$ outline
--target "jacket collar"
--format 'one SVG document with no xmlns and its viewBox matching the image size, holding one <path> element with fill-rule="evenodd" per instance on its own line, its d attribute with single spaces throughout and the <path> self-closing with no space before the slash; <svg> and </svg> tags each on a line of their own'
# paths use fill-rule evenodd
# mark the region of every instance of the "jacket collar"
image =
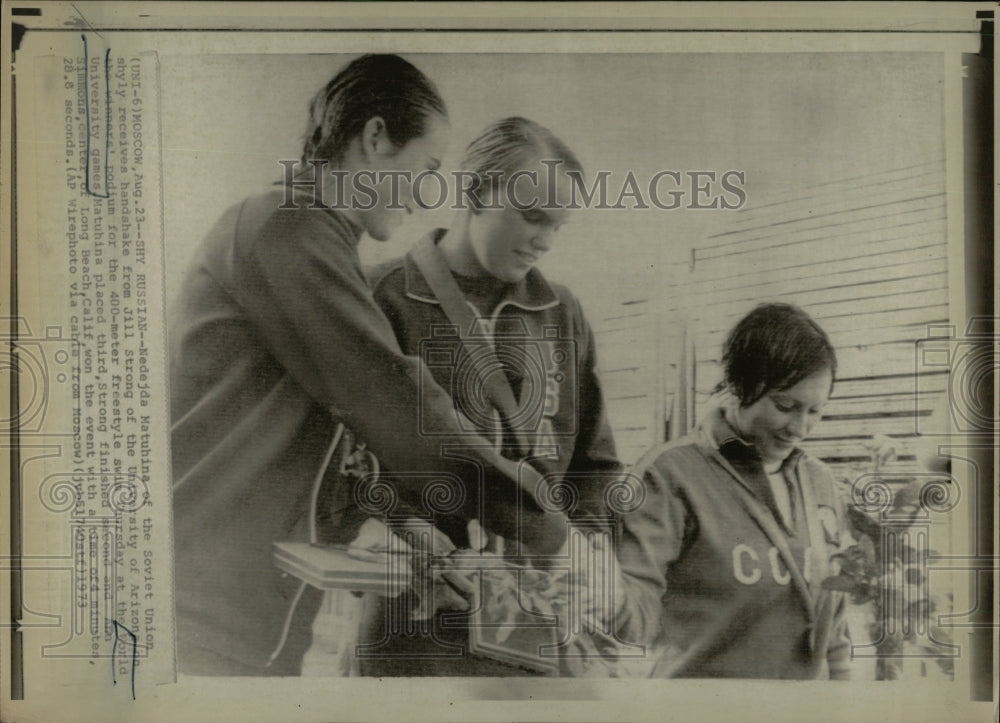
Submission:
<svg viewBox="0 0 1000 723">
<path fill-rule="evenodd" d="M 725 417 L 724 408 L 720 407 L 710 411 L 703 420 L 701 424 L 706 440 L 711 447 L 724 455 L 735 454 L 740 456 L 757 455 L 756 450 L 752 444 L 744 439 Z M 796 446 L 782 464 L 783 468 L 795 468 L 804 452 Z"/>
<path fill-rule="evenodd" d="M 518 283 L 510 285 L 505 296 L 501 301 L 501 305 L 513 305 L 527 311 L 541 311 L 558 305 L 560 301 L 555 292 L 539 270 L 533 267 Z M 436 297 L 411 256 L 408 252 L 404 260 L 405 293 L 410 298 L 430 304 L 438 304 Z M 430 236 L 436 245 L 444 235 L 447 229 L 439 228 L 430 232 Z M 436 261 L 443 265 L 447 264 L 440 253 Z"/>
</svg>

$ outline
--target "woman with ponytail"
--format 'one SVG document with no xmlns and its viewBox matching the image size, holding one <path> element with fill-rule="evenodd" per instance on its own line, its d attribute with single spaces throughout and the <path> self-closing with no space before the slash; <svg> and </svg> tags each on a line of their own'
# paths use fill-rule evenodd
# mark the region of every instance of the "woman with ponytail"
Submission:
<svg viewBox="0 0 1000 723">
<path fill-rule="evenodd" d="M 494 533 L 519 539 L 536 554 L 552 553 L 564 543 L 565 520 L 540 506 L 534 497 L 543 481 L 536 472 L 521 470 L 455 422 L 452 401 L 415 359 L 404 355 L 362 272 L 357 250 L 363 234 L 385 241 L 412 206 L 410 186 L 390 187 L 395 178 L 435 169 L 441 161 L 449 128 L 444 102 L 427 76 L 396 55 L 367 55 L 350 62 L 312 100 L 301 163 L 279 188 L 229 208 L 206 238 L 187 275 L 174 312 L 170 343 L 176 611 L 179 670 L 198 675 L 298 675 L 312 636 L 311 630 L 323 593 L 278 570 L 272 560 L 272 543 L 348 541 L 356 530 L 339 529 L 325 501 L 330 458 L 357 443 L 377 458 L 383 470 L 401 472 L 392 491 L 403 501 L 419 505 L 434 474 L 471 481 L 455 514 L 479 522 Z M 479 482 L 501 501 L 480 514 Z M 431 438 L 419 432 L 419 419 L 429 420 L 439 435 Z M 448 446 L 468 449 L 462 456 L 440 454 Z"/>
</svg>

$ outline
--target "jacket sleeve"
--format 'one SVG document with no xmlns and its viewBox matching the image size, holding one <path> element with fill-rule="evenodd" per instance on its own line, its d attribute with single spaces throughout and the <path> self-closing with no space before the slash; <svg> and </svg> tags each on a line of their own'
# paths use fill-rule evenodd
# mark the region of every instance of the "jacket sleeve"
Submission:
<svg viewBox="0 0 1000 723">
<path fill-rule="evenodd" d="M 835 606 L 827 652 L 827 664 L 830 680 L 851 680 L 851 666 L 852 646 L 847 619 L 849 600 L 845 593 L 835 593 L 838 598 Z M 838 494 L 832 472 L 824 465 L 826 476 L 826 483 L 833 497 L 838 523 L 839 540 L 842 545 L 851 536 L 848 530 L 846 504 L 842 496 Z"/>
<path fill-rule="evenodd" d="M 534 494 L 541 478 L 526 465 L 517 465 L 498 456 L 486 442 L 460 428 L 449 398 L 415 357 L 403 356 L 389 323 L 374 300 L 358 260 L 354 240 L 346 233 L 343 220 L 324 211 L 274 211 L 256 232 L 237 237 L 235 265 L 241 304 L 268 348 L 296 382 L 320 404 L 334 411 L 377 455 L 398 481 L 397 492 L 405 502 L 420 504 L 427 476 L 407 478 L 405 473 L 450 472 L 466 482 L 461 494 L 461 513 L 470 518 L 479 517 L 484 491 L 489 490 L 489 504 L 484 504 L 483 525 L 507 537 L 521 540 L 531 550 L 542 555 L 560 549 L 566 533 L 564 517 L 541 509 Z M 421 435 L 421 422 L 438 435 Z M 448 444 L 455 452 L 441 451 Z"/>
<path fill-rule="evenodd" d="M 579 472 L 596 478 L 592 488 L 582 492 L 584 506 L 595 513 L 605 511 L 604 495 L 608 486 L 620 478 L 623 468 L 618 458 L 598 373 L 595 341 L 593 331 L 583 316 L 582 311 L 576 301 L 575 337 L 581 345 L 578 363 L 578 432 L 574 445 L 573 455 L 568 468 L 569 473 Z"/>
<path fill-rule="evenodd" d="M 844 593 L 830 590 L 822 590 L 821 607 L 832 611 L 825 620 L 826 647 L 824 660 L 817 661 L 821 666 L 824 662 L 828 679 L 849 680 L 851 676 L 851 643 L 847 622 L 848 598 Z M 851 536 L 847 527 L 847 516 L 844 499 L 838 492 L 832 471 L 821 461 L 809 458 L 807 479 L 813 484 L 818 506 L 832 508 L 836 519 L 836 530 L 822 530 L 829 554 L 839 551 Z"/>
<path fill-rule="evenodd" d="M 851 676 L 851 642 L 848 629 L 846 616 L 847 608 L 847 597 L 841 594 L 835 612 L 827 654 L 827 662 L 830 680 L 849 680 Z"/>
<path fill-rule="evenodd" d="M 669 563 L 679 556 L 683 543 L 687 521 L 686 506 L 681 497 L 655 465 L 650 465 L 641 472 L 645 498 L 638 509 L 619 518 L 617 528 L 618 561 L 622 575 L 615 602 L 616 612 L 615 627 L 623 641 L 647 645 L 653 643 L 659 634 L 663 612 L 662 601 L 667 591 L 666 573 Z"/>
</svg>

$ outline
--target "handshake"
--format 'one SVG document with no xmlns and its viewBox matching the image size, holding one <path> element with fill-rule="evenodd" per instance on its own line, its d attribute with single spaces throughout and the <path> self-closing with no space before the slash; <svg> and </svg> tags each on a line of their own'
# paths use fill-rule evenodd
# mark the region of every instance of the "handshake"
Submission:
<svg viewBox="0 0 1000 723">
<path fill-rule="evenodd" d="M 475 520 L 469 523 L 468 535 L 473 547 L 457 548 L 449 537 L 433 526 L 416 518 L 393 524 L 392 528 L 373 518 L 365 522 L 349 548 L 350 556 L 371 560 L 384 559 L 386 553 L 407 555 L 411 563 L 411 586 L 419 601 L 410 616 L 416 620 L 427 619 L 442 611 L 469 611 L 477 597 L 482 597 L 485 611 L 493 619 L 495 614 L 513 624 L 518 610 L 558 616 L 560 627 L 607 630 L 623 605 L 624 582 L 618 568 L 609 534 L 601 530 L 571 526 L 565 545 L 544 569 L 516 564 L 499 553 L 504 541 L 485 532 Z"/>
<path fill-rule="evenodd" d="M 427 626 L 441 614 L 468 613 L 470 652 L 552 674 L 614 676 L 628 674 L 637 657 L 635 650 L 617 639 L 615 628 L 624 605 L 624 580 L 619 570 L 608 530 L 596 527 L 572 527 L 562 550 L 547 560 L 545 569 L 517 563 L 517 556 L 502 555 L 503 540 L 485 533 L 476 522 L 469 523 L 470 548 L 457 548 L 450 538 L 426 521 L 414 518 L 386 525 L 374 519 L 366 521 L 348 553 L 361 559 L 385 559 L 386 553 L 405 556 L 412 603 L 407 612 L 411 621 Z"/>
</svg>

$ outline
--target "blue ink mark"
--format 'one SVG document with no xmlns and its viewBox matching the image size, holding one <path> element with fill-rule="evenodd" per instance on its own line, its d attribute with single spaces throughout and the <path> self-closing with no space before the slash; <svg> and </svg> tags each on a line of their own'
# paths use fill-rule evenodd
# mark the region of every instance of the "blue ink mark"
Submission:
<svg viewBox="0 0 1000 723">
<path fill-rule="evenodd" d="M 113 684 L 117 686 L 116 661 L 116 653 L 120 640 L 119 631 L 124 631 L 131 640 L 132 653 L 131 658 L 131 691 L 133 702 L 135 699 L 135 671 L 137 663 L 137 639 L 134 633 L 114 619 L 113 622 L 115 637 L 111 656 Z"/>
<path fill-rule="evenodd" d="M 104 177 L 103 192 L 91 188 L 91 116 L 89 79 L 90 75 L 89 62 L 90 58 L 87 38 L 86 34 L 81 34 L 84 47 L 84 75 L 86 84 L 84 90 L 86 129 L 85 182 L 86 194 L 101 198 L 109 198 L 108 189 L 108 160 L 111 132 L 110 67 L 110 47 L 105 52 L 104 58 L 105 84 L 104 88 L 105 102 L 105 117 L 104 130 L 105 140 L 103 149 L 104 153 L 102 173 Z"/>
<path fill-rule="evenodd" d="M 103 167 L 104 169 L 104 197 L 109 198 L 108 167 L 108 162 L 109 150 L 111 142 L 111 128 L 112 124 L 111 117 L 110 67 L 110 46 L 105 51 L 104 59 L 105 81 L 104 89 L 105 101 L 105 135 Z"/>
</svg>

